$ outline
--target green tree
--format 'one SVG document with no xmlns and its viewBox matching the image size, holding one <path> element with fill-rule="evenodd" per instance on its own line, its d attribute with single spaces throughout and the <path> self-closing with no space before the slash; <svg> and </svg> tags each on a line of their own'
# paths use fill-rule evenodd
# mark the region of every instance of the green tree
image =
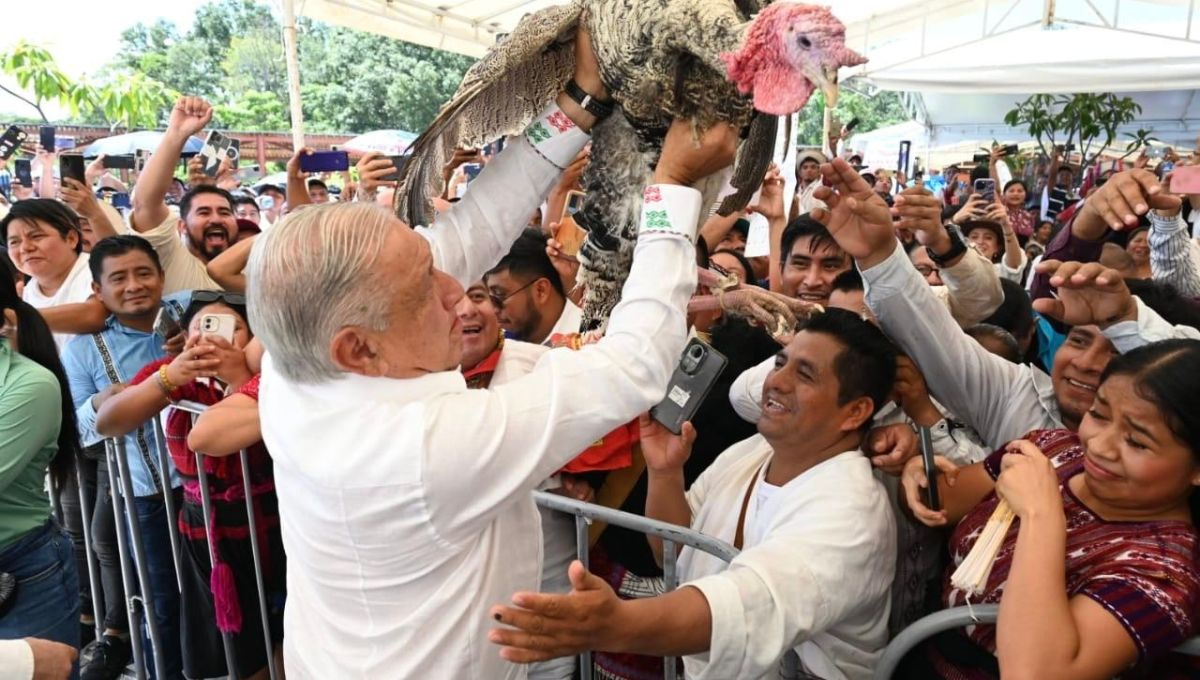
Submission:
<svg viewBox="0 0 1200 680">
<path fill-rule="evenodd" d="M 44 123 L 50 122 L 43 109 L 43 104 L 51 102 L 68 107 L 76 113 L 89 102 L 93 94 L 87 87 L 72 81 L 58 66 L 52 55 L 47 50 L 21 40 L 9 51 L 0 56 L 0 70 L 14 78 L 24 93 L 0 86 L 1 91 L 34 108 Z"/>
<path fill-rule="evenodd" d="M 238 101 L 231 104 L 219 104 L 215 106 L 214 118 L 218 127 L 237 130 L 282 131 L 290 128 L 289 115 L 285 103 L 273 92 L 247 91 L 242 94 Z"/>
<path fill-rule="evenodd" d="M 283 101 L 287 96 L 287 77 L 284 53 L 280 31 L 262 28 L 254 30 L 242 37 L 233 38 L 222 61 L 222 67 L 225 74 L 225 92 L 232 94 L 255 92 L 270 92 Z"/>
<path fill-rule="evenodd" d="M 1092 165 L 1102 152 L 1116 141 L 1119 127 L 1136 119 L 1143 109 L 1136 101 L 1128 97 L 1119 97 L 1112 93 L 1077 93 L 1069 95 L 1034 94 L 1005 115 L 1005 122 L 1012 127 L 1023 126 L 1037 141 L 1043 153 L 1049 156 L 1055 146 L 1074 145 L 1081 153 L 1084 167 Z M 1131 144 L 1139 148 L 1151 139 L 1149 130 L 1139 130 Z M 1127 145 L 1127 156 L 1135 149 Z"/>
<path fill-rule="evenodd" d="M 860 121 L 853 132 L 860 134 L 891 125 L 911 120 L 912 116 L 905 110 L 898 93 L 889 91 L 880 91 L 868 96 L 847 88 L 842 88 L 834 114 L 843 125 L 855 117 Z M 822 146 L 824 99 L 823 94 L 818 92 L 812 96 L 801 113 L 796 138 L 796 144 L 808 146 Z"/>
</svg>

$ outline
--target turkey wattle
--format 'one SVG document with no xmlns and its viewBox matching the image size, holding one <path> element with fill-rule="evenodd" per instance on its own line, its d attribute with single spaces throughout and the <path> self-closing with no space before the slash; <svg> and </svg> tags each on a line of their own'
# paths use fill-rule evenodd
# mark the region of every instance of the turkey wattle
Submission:
<svg viewBox="0 0 1200 680">
<path fill-rule="evenodd" d="M 574 37 L 580 22 L 589 31 L 603 81 L 617 105 L 614 114 L 594 127 L 590 163 L 581 180 L 586 195 L 574 220 L 589 233 L 581 250 L 580 284 L 585 286 L 583 331 L 602 327 L 617 300 L 630 267 L 639 221 L 642 189 L 650 180 L 668 127 L 676 117 L 691 121 L 698 133 L 724 121 L 744 131 L 731 182 L 736 190 L 719 205 L 720 215 L 743 209 L 762 181 L 773 154 L 779 116 L 796 112 L 819 87 L 831 106 L 837 101 L 837 69 L 866 61 L 844 45 L 844 26 L 823 6 L 749 0 L 580 0 L 525 16 L 512 33 L 469 70 L 454 97 L 416 142 L 396 199 L 397 214 L 411 224 L 424 221 L 430 214 L 429 197 L 441 194 L 441 166 L 458 146 L 478 146 L 501 136 L 519 133 L 556 95 L 574 71 Z"/>
</svg>

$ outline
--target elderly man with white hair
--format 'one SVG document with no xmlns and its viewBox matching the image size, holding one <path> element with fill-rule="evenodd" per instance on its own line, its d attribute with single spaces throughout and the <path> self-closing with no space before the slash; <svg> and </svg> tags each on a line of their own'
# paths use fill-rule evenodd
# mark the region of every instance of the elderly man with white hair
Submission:
<svg viewBox="0 0 1200 680">
<path fill-rule="evenodd" d="M 530 374 L 495 389 L 469 391 L 460 372 L 462 329 L 454 308 L 468 285 L 500 260 L 564 168 L 584 146 L 595 117 L 564 93 L 485 168 L 466 197 L 427 228 L 413 230 L 375 204 L 344 204 L 301 208 L 258 238 L 248 267 L 250 320 L 266 349 L 260 398 L 263 438 L 272 453 L 288 567 L 288 604 L 285 621 L 285 661 L 289 678 L 524 678 L 526 669 L 504 661 L 487 643 L 488 607 L 517 590 L 538 588 L 541 557 L 540 522 L 529 492 L 586 446 L 658 401 L 686 339 L 684 307 L 696 284 L 693 242 L 700 208 L 699 192 L 684 187 L 732 162 L 736 136 L 723 126 L 695 143 L 688 123 L 673 125 L 642 204 L 642 221 L 631 273 L 603 340 L 580 351 L 548 351 Z M 585 92 L 605 96 L 585 34 L 581 36 L 575 79 Z"/>
</svg>

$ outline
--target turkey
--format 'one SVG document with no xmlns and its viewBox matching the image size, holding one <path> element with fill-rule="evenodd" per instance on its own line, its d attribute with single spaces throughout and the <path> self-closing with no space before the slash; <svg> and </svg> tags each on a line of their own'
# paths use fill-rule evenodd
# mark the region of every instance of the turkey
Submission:
<svg viewBox="0 0 1200 680">
<path fill-rule="evenodd" d="M 667 129 L 676 117 L 690 121 L 698 134 L 721 121 L 743 131 L 731 182 L 735 190 L 717 208 L 722 216 L 744 208 L 761 183 L 773 154 L 779 117 L 800 110 L 819 86 L 831 107 L 837 102 L 837 69 L 866 62 L 844 44 L 845 27 L 824 7 L 766 0 L 577 0 L 526 15 L 514 30 L 469 70 L 455 95 L 414 143 L 395 201 L 397 216 L 414 225 L 431 217 L 430 197 L 442 193 L 442 163 L 460 146 L 478 146 L 505 135 L 517 134 L 551 102 L 574 71 L 574 38 L 580 22 L 589 31 L 602 78 L 616 105 L 614 113 L 593 128 L 591 160 L 581 180 L 585 195 L 575 220 L 588 234 L 581 249 L 580 285 L 585 286 L 583 330 L 603 329 L 630 268 L 638 228 L 642 190 L 652 175 Z M 789 316 L 787 307 L 772 312 Z"/>
</svg>

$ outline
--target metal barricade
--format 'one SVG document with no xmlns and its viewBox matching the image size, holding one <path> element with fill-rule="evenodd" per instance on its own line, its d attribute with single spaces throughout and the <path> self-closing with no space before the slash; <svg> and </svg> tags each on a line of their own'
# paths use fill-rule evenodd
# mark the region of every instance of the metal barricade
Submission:
<svg viewBox="0 0 1200 680">
<path fill-rule="evenodd" d="M 250 476 L 247 450 L 243 449 L 239 451 L 240 465 L 259 605 L 259 612 L 266 654 L 269 677 L 274 680 L 278 677 L 274 654 L 262 563 L 255 503 Z M 216 545 L 211 521 L 213 517 L 211 493 L 209 487 L 204 463 L 205 453 L 195 452 L 199 488 L 203 507 L 206 539 L 212 569 L 216 568 Z M 232 634 L 222 631 L 222 640 L 229 680 L 237 680 L 238 674 Z M 190 414 L 193 422 L 208 409 L 205 405 L 188 401 L 180 401 L 172 407 Z"/>
<path fill-rule="evenodd" d="M 129 504 L 135 496 L 129 471 L 124 440 L 119 438 L 106 440 L 106 455 L 113 492 L 114 515 L 117 519 L 116 535 L 123 583 L 126 595 L 126 605 L 129 616 L 130 636 L 135 673 L 138 680 L 147 678 L 141 636 L 143 616 L 150 632 L 151 650 L 157 679 L 166 677 L 162 651 L 162 643 L 153 604 L 153 592 L 145 559 L 141 531 L 136 511 L 129 512 Z M 126 526 L 129 532 L 127 545 Z M 135 571 L 130 573 L 131 564 Z"/>
<path fill-rule="evenodd" d="M 686 546 L 712 555 L 728 563 L 740 552 L 728 543 L 683 527 L 546 492 L 534 491 L 535 502 L 540 507 L 573 515 L 575 520 L 578 559 L 588 568 L 589 525 L 594 521 L 599 521 L 661 538 L 663 543 L 664 591 L 669 592 L 677 587 L 677 568 L 678 546 Z M 592 680 L 591 654 L 586 652 L 580 655 L 580 667 L 582 680 Z M 664 677 L 668 680 L 677 680 L 676 657 L 664 657 Z"/>
<path fill-rule="evenodd" d="M 942 610 L 926 616 L 912 623 L 898 634 L 886 647 L 875 670 L 873 680 L 890 680 L 904 657 L 922 642 L 944 631 L 976 624 L 994 624 L 998 618 L 999 605 L 987 604 L 985 605 L 963 606 Z M 1200 656 L 1200 637 L 1194 637 L 1177 646 L 1174 651 L 1194 656 Z"/>
</svg>

